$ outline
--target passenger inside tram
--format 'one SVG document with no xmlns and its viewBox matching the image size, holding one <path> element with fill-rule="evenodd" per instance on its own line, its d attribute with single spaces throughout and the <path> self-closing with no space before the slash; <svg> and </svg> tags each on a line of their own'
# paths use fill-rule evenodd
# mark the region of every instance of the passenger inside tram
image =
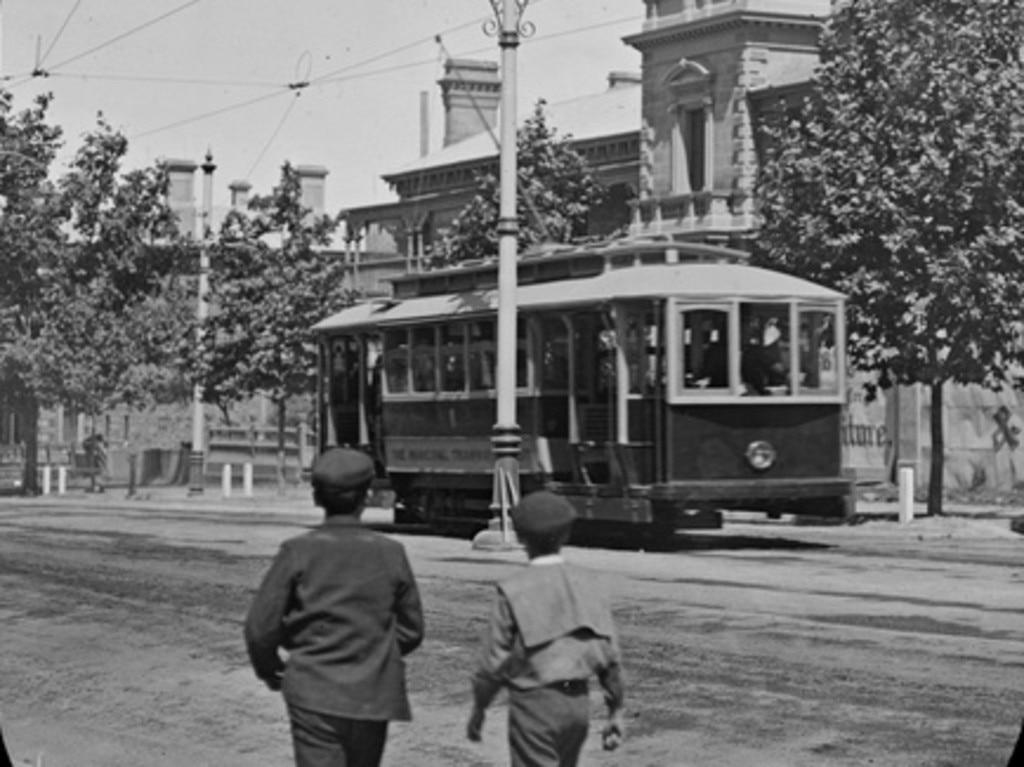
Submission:
<svg viewBox="0 0 1024 767">
<path fill-rule="evenodd" d="M 724 388 L 729 386 L 728 365 L 728 315 L 725 311 L 710 309 L 697 309 L 686 312 L 684 319 L 684 387 L 689 388 Z"/>
<path fill-rule="evenodd" d="M 776 316 L 760 317 L 752 312 L 746 320 L 741 360 L 741 377 L 746 390 L 744 394 L 767 395 L 788 392 L 788 355 L 785 342 L 787 331 L 784 323 Z"/>
</svg>

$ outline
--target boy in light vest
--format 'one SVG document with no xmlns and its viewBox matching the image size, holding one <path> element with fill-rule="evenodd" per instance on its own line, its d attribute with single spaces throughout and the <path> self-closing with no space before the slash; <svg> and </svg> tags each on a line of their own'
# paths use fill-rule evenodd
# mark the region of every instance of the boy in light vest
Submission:
<svg viewBox="0 0 1024 767">
<path fill-rule="evenodd" d="M 608 602 L 596 573 L 566 563 L 559 552 L 569 537 L 576 511 L 563 497 L 543 490 L 526 496 L 512 514 L 515 531 L 525 547 L 530 563 L 520 573 L 500 583 L 473 682 L 474 704 L 467 727 L 468 739 L 479 742 L 486 709 L 503 686 L 509 690 L 509 740 L 512 767 L 573 767 L 577 763 L 589 729 L 589 679 L 595 675 L 603 691 L 610 716 L 602 734 L 605 750 L 617 748 L 624 734 L 622 706 L 624 697 L 618 640 Z"/>
</svg>

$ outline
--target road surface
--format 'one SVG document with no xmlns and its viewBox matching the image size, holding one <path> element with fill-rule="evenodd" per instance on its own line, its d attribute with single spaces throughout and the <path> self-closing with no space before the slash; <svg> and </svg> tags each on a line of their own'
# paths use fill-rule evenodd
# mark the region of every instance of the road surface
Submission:
<svg viewBox="0 0 1024 767">
<path fill-rule="evenodd" d="M 634 767 L 992 767 L 1005 765 L 1024 714 L 1024 623 L 1021 619 L 1024 541 L 1002 521 L 954 519 L 828 527 L 746 524 L 682 537 L 666 552 L 570 547 L 567 558 L 608 574 L 628 673 L 627 741 L 616 754 L 601 753 L 595 726 L 584 754 L 584 765 Z M 240 625 L 253 591 L 279 542 L 317 522 L 316 510 L 232 509 L 149 503 L 4 499 L 0 504 L 0 722 L 15 764 L 51 767 L 263 767 L 290 763 L 290 742 L 282 702 L 256 681 L 246 663 Z M 421 535 L 397 535 L 408 550 L 425 602 L 428 640 L 407 662 L 415 721 L 391 726 L 386 765 L 460 767 L 507 764 L 503 703 L 490 712 L 481 745 L 464 740 L 469 670 L 495 582 L 522 566 L 522 552 L 477 552 L 464 540 Z M 595 719 L 603 714 L 597 690 L 591 692 Z"/>
</svg>

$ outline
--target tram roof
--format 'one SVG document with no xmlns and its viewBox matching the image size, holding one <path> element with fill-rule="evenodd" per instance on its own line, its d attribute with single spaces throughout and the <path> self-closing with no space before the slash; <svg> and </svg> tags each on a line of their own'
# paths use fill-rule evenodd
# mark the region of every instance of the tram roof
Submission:
<svg viewBox="0 0 1024 767">
<path fill-rule="evenodd" d="M 573 308 L 613 301 L 675 297 L 711 301 L 735 299 L 756 300 L 789 299 L 833 301 L 843 298 L 841 293 L 791 275 L 745 264 L 725 263 L 687 262 L 675 264 L 662 264 L 611 269 L 592 276 L 517 286 L 517 308 L 525 310 Z M 389 301 L 360 304 L 346 309 L 316 324 L 312 330 L 319 332 L 342 329 L 406 323 L 437 318 L 481 315 L 497 311 L 498 293 L 496 287 Z"/>
</svg>

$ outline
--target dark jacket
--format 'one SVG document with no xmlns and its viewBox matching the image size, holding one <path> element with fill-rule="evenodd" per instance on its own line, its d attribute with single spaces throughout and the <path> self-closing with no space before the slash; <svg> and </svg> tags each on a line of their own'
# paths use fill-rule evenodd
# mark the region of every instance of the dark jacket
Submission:
<svg viewBox="0 0 1024 767">
<path fill-rule="evenodd" d="M 332 516 L 314 530 L 284 542 L 260 587 L 245 622 L 245 638 L 252 666 L 262 680 L 272 679 L 284 671 L 282 691 L 288 704 L 320 713 L 365 720 L 407 720 L 411 718 L 402 657 L 421 644 L 424 629 L 422 609 L 417 586 L 402 545 L 365 527 L 356 517 Z M 286 651 L 287 663 L 282 661 L 279 648 Z"/>
</svg>

